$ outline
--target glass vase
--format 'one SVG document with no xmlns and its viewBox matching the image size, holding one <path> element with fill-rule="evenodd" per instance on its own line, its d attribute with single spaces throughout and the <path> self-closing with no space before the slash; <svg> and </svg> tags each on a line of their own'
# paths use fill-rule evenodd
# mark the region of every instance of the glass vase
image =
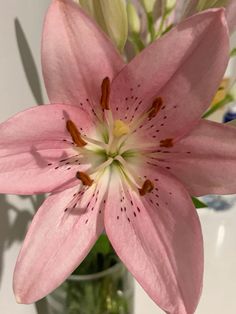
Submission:
<svg viewBox="0 0 236 314">
<path fill-rule="evenodd" d="M 119 262 L 105 271 L 89 275 L 72 275 L 57 289 L 47 297 L 47 299 L 49 314 L 134 314 L 134 280 L 123 264 Z"/>
</svg>

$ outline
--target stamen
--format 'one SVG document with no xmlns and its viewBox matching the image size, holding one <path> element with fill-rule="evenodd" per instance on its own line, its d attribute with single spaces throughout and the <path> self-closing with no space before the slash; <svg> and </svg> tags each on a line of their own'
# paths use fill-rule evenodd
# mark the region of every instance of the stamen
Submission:
<svg viewBox="0 0 236 314">
<path fill-rule="evenodd" d="M 160 141 L 160 147 L 164 147 L 168 148 L 169 147 L 173 147 L 173 139 L 169 138 L 165 139 Z"/>
<path fill-rule="evenodd" d="M 106 110 L 109 110 L 109 106 L 110 90 L 110 80 L 107 76 L 106 79 L 105 77 L 102 83 L 101 88 L 102 93 L 100 103 L 102 108 Z"/>
<path fill-rule="evenodd" d="M 91 186 L 93 184 L 94 180 L 91 179 L 86 173 L 78 171 L 76 174 L 76 178 L 82 181 L 83 185 L 87 186 Z"/>
<path fill-rule="evenodd" d="M 130 143 L 126 144 L 127 143 L 122 144 L 122 146 L 119 151 L 119 154 L 122 155 L 125 151 L 130 150 L 131 150 L 135 152 L 143 153 L 147 151 L 148 153 L 149 151 L 149 149 L 154 147 L 156 145 L 153 143 L 144 143 L 142 142 L 138 145 L 137 143 L 131 144 Z"/>
<path fill-rule="evenodd" d="M 141 189 L 139 189 L 139 191 L 140 195 L 143 196 L 147 193 L 150 193 L 154 188 L 154 186 L 152 182 L 148 179 L 143 183 L 143 185 Z"/>
<path fill-rule="evenodd" d="M 87 144 L 81 137 L 81 135 L 76 126 L 71 120 L 68 120 L 66 124 L 66 127 L 71 136 L 73 141 L 78 147 L 82 147 L 86 145 Z"/>
<path fill-rule="evenodd" d="M 155 117 L 160 110 L 163 105 L 163 99 L 160 97 L 156 98 L 153 102 L 152 107 L 150 108 L 148 116 L 150 119 Z"/>
<path fill-rule="evenodd" d="M 81 138 L 86 140 L 87 142 L 87 143 L 95 145 L 104 148 L 102 149 L 107 149 L 107 144 L 104 143 L 104 142 L 97 140 L 95 140 L 86 136 L 81 136 Z"/>
<path fill-rule="evenodd" d="M 131 133 L 135 131 L 138 127 L 141 128 L 142 128 L 145 120 L 146 119 L 148 118 L 149 120 L 155 117 L 162 107 L 163 105 L 163 100 L 161 97 L 157 97 L 153 102 L 153 103 L 150 109 L 141 114 L 140 116 L 135 119 L 134 119 L 130 125 L 130 131 Z"/>
<path fill-rule="evenodd" d="M 121 165 L 122 165 L 123 171 L 124 174 L 126 178 L 129 182 L 129 184 L 133 185 L 133 188 L 138 188 L 140 187 L 142 182 L 141 177 L 138 176 L 136 172 L 132 170 L 129 164 L 122 156 L 119 155 L 115 157 L 114 160 L 118 160 Z"/>
</svg>

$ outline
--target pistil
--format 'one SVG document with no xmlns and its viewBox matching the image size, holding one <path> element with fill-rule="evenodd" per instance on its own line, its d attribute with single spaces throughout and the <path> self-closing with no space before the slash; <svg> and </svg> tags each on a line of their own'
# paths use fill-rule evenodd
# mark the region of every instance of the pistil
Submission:
<svg viewBox="0 0 236 314">
<path fill-rule="evenodd" d="M 116 120 L 114 121 L 113 130 L 113 135 L 118 138 L 119 138 L 124 135 L 128 134 L 130 130 L 128 125 L 121 120 Z"/>
</svg>

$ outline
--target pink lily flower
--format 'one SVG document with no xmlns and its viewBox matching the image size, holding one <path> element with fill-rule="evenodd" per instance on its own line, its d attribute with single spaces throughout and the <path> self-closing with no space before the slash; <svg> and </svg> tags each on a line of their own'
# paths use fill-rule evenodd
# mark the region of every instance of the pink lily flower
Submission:
<svg viewBox="0 0 236 314">
<path fill-rule="evenodd" d="M 62 283 L 83 260 L 105 227 L 106 232 L 118 255 L 149 295 L 168 314 L 194 314 L 201 293 L 203 272 L 203 250 L 202 235 L 198 217 L 190 196 L 212 193 L 236 193 L 236 129 L 232 127 L 201 120 L 201 116 L 211 101 L 223 76 L 228 60 L 228 34 L 223 10 L 214 9 L 194 16 L 184 21 L 163 37 L 148 47 L 126 66 L 108 39 L 86 15 L 70 0 L 53 0 L 46 18 L 43 37 L 42 60 L 46 86 L 51 104 L 24 111 L 0 125 L 0 191 L 6 193 L 29 194 L 47 192 L 52 193 L 39 209 L 29 229 L 17 262 L 14 277 L 14 292 L 19 303 L 31 303 L 45 296 Z"/>
</svg>

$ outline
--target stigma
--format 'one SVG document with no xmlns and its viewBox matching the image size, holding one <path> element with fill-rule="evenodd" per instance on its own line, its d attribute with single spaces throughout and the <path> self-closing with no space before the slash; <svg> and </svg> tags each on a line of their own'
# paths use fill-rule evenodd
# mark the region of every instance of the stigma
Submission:
<svg viewBox="0 0 236 314">
<path fill-rule="evenodd" d="M 115 120 L 114 122 L 113 129 L 113 133 L 114 137 L 117 137 L 118 138 L 129 133 L 130 131 L 130 129 L 128 125 L 121 120 Z"/>
</svg>

